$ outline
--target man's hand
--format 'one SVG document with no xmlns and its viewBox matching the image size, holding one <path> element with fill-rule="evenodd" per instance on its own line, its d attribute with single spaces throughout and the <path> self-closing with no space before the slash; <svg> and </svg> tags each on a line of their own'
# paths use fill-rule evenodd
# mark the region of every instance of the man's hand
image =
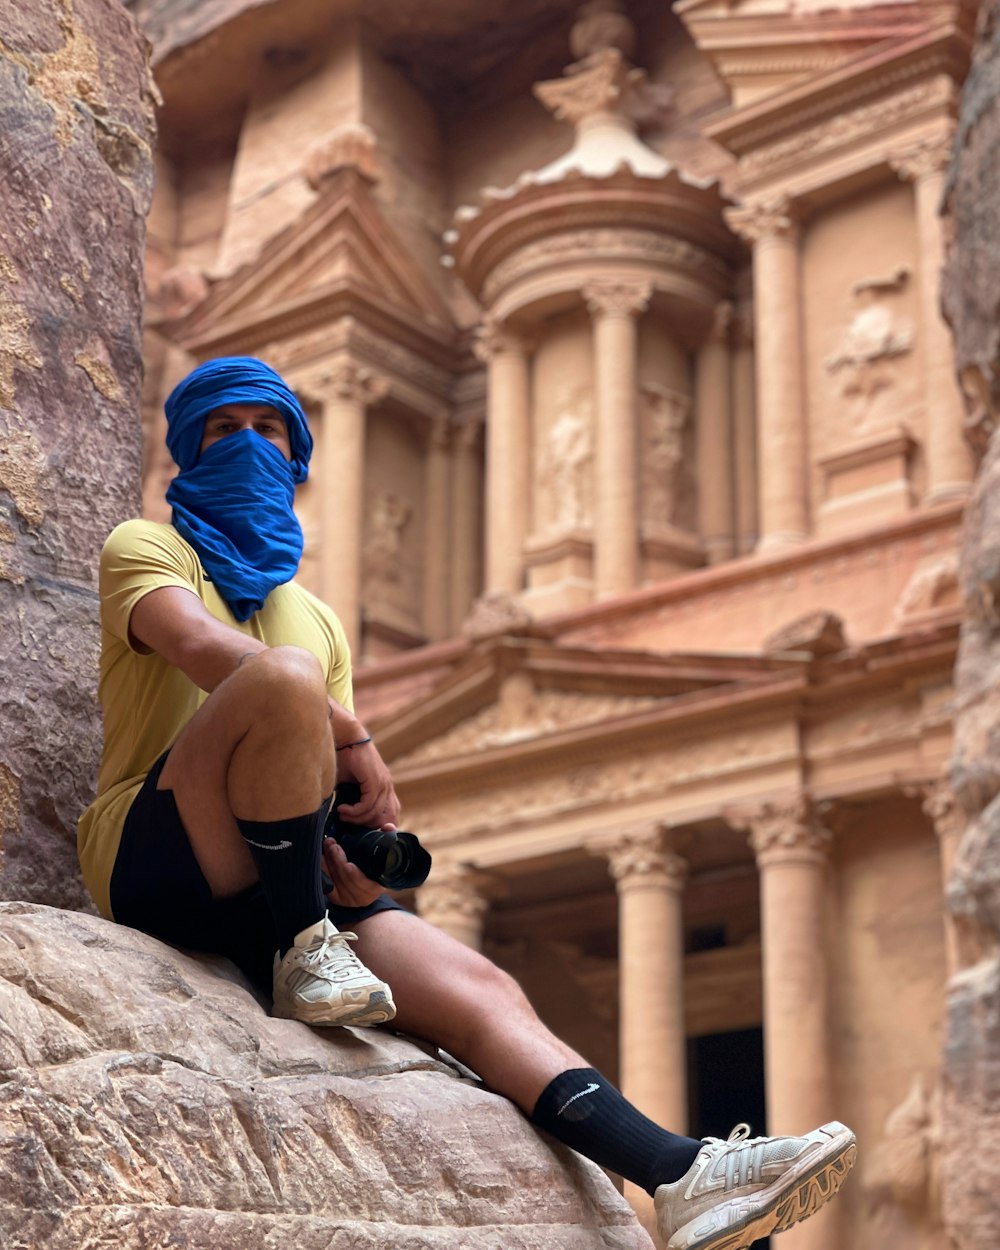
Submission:
<svg viewBox="0 0 1000 1250">
<path fill-rule="evenodd" d="M 384 893 L 383 887 L 370 879 L 348 860 L 341 846 L 331 837 L 324 839 L 323 854 L 323 868 L 334 884 L 334 888 L 328 893 L 327 898 L 331 903 L 351 907 L 363 907 L 373 902 Z"/>
<path fill-rule="evenodd" d="M 352 824 L 378 828 L 388 825 L 395 828 L 401 808 L 388 768 L 372 742 L 340 750 L 337 755 L 337 781 L 355 781 L 361 786 L 361 798 L 357 804 L 339 806 L 339 815 Z"/>
</svg>

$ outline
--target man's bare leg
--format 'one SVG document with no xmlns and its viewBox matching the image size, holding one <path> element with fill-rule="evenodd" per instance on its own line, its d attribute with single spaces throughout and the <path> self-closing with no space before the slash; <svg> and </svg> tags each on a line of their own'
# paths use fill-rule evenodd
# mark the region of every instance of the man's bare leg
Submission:
<svg viewBox="0 0 1000 1250">
<path fill-rule="evenodd" d="M 275 647 L 249 659 L 216 688 L 180 734 L 160 775 L 159 788 L 172 790 L 194 854 L 215 897 L 231 896 L 258 880 L 258 872 L 235 818 L 264 821 L 316 811 L 333 790 L 336 768 L 323 675 L 319 663 L 310 653 L 295 647 Z"/>
<path fill-rule="evenodd" d="M 399 911 L 384 911 L 358 924 L 358 953 L 365 964 L 392 985 L 398 1013 L 393 1027 L 436 1044 L 477 1073 L 492 1089 L 507 1096 L 528 1114 L 551 1079 L 570 1068 L 587 1068 L 587 1062 L 577 1052 L 553 1035 L 539 1019 L 517 983 L 488 959 L 413 915 Z"/>
</svg>

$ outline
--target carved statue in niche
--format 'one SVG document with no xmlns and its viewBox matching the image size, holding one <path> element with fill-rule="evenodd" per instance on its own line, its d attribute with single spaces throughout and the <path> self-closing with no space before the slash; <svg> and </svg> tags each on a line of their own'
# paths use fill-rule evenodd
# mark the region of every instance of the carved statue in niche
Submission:
<svg viewBox="0 0 1000 1250">
<path fill-rule="evenodd" d="M 375 597 L 397 587 L 400 583 L 402 568 L 401 552 L 403 531 L 413 511 L 409 501 L 391 491 L 383 490 L 376 492 L 371 499 L 364 553 L 364 574 L 366 591 Z"/>
<path fill-rule="evenodd" d="M 912 351 L 914 335 L 913 325 L 890 306 L 888 299 L 904 290 L 910 275 L 908 269 L 900 268 L 886 278 L 865 278 L 854 284 L 852 291 L 860 306 L 844 333 L 837 351 L 826 360 L 826 369 L 838 382 L 839 392 L 848 403 L 852 422 L 857 432 L 863 432 L 895 414 L 882 401 L 882 393 L 896 385 L 897 375 L 892 361 Z"/>
<path fill-rule="evenodd" d="M 649 384 L 641 388 L 643 438 L 641 452 L 642 517 L 644 524 L 654 527 L 673 524 L 675 520 L 681 473 L 684 455 L 684 435 L 691 404 L 689 396 L 660 384 Z"/>
<path fill-rule="evenodd" d="M 592 400 L 584 387 L 577 387 L 561 391 L 558 413 L 548 432 L 540 465 L 539 490 L 542 497 L 547 500 L 549 519 L 547 528 L 551 532 L 563 532 L 577 528 L 588 522 L 591 510 L 591 466 L 593 454 L 592 427 Z"/>
</svg>

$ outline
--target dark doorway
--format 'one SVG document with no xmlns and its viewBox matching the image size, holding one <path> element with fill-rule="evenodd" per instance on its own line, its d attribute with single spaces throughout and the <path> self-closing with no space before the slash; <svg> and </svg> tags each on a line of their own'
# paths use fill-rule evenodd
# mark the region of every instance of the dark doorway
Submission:
<svg viewBox="0 0 1000 1250">
<path fill-rule="evenodd" d="M 766 1135 L 763 1035 L 759 1028 L 688 1038 L 689 1102 L 689 1121 L 691 1135 L 698 1138 L 709 1136 L 726 1139 L 736 1124 L 743 1120 L 751 1126 L 753 1136 Z M 753 1242 L 753 1250 L 763 1250 L 770 1245 L 770 1238 Z"/>
</svg>

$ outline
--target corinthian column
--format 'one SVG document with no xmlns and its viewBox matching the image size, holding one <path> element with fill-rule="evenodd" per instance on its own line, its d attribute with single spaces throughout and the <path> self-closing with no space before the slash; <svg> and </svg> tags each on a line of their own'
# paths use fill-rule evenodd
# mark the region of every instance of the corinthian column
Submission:
<svg viewBox="0 0 1000 1250">
<path fill-rule="evenodd" d="M 757 373 L 757 397 L 760 537 L 758 552 L 776 551 L 802 541 L 807 535 L 806 487 L 807 479 L 800 282 L 797 227 L 787 200 L 769 204 L 761 204 L 728 210 L 725 215 L 731 227 L 753 245 L 754 307 Z"/>
<path fill-rule="evenodd" d="M 794 795 L 783 801 L 766 803 L 732 818 L 734 824 L 749 829 L 760 875 L 764 1000 L 764 1030 L 768 1131 L 773 1135 L 794 1134 L 810 1130 L 832 1118 L 833 1106 L 829 1025 L 826 916 L 826 879 L 831 834 L 820 825 L 810 802 L 804 795 Z M 838 1250 L 835 1219 L 824 1212 L 785 1234 L 787 1250 Z"/>
<path fill-rule="evenodd" d="M 425 529 L 423 575 L 423 621 L 426 632 L 431 641 L 445 637 L 450 625 L 450 531 L 449 522 L 450 500 L 450 428 L 447 416 L 441 415 L 432 422 L 428 440 L 425 479 Z"/>
<path fill-rule="evenodd" d="M 920 296 L 921 354 L 925 403 L 925 441 L 927 484 L 924 502 L 931 505 L 968 496 L 974 473 L 971 454 L 963 436 L 964 407 L 955 374 L 951 334 L 940 312 L 940 277 L 944 260 L 944 245 L 940 207 L 953 136 L 949 133 L 932 137 L 890 161 L 900 176 L 913 181 L 917 224 Z"/>
<path fill-rule="evenodd" d="M 729 337 L 733 318 L 733 309 L 731 303 L 723 302 L 716 308 L 709 334 L 697 355 L 695 389 L 699 527 L 709 563 L 713 564 L 731 558 L 734 552 L 734 446 L 731 404 L 731 363 Z"/>
<path fill-rule="evenodd" d="M 451 493 L 451 627 L 455 630 L 468 614 L 477 588 L 478 549 L 480 494 L 479 445 L 481 424 L 477 421 L 470 421 L 455 428 L 453 439 Z"/>
<path fill-rule="evenodd" d="M 476 353 L 488 366 L 486 475 L 486 547 L 485 590 L 517 594 L 522 590 L 524 544 L 529 531 L 530 435 L 530 378 L 527 342 L 520 335 L 495 321 L 486 320 L 476 342 Z"/>
<path fill-rule="evenodd" d="M 464 944 L 478 951 L 482 949 L 484 920 L 489 908 L 490 900 L 498 893 L 498 883 L 491 875 L 466 865 L 448 865 L 436 868 L 432 877 L 416 892 L 417 910 L 421 917 Z"/>
<path fill-rule="evenodd" d="M 345 630 L 352 652 L 356 654 L 360 640 L 361 576 L 365 473 L 365 420 L 367 407 L 385 397 L 389 382 L 349 359 L 341 359 L 320 377 L 314 386 L 322 404 L 322 426 L 320 480 L 318 484 L 324 495 L 320 510 L 320 547 L 319 558 L 321 597 L 337 612 Z"/>
<path fill-rule="evenodd" d="M 638 344 L 637 319 L 648 304 L 652 288 L 649 281 L 594 281 L 582 291 L 593 319 L 596 422 L 594 469 L 595 594 L 598 599 L 612 597 L 637 587 L 640 576 L 638 493 L 638 415 L 637 406 Z"/>
<path fill-rule="evenodd" d="M 620 1083 L 624 1095 L 651 1119 L 671 1131 L 684 1134 L 687 1123 L 686 1055 L 684 1022 L 682 889 L 686 873 L 686 862 L 670 850 L 666 833 L 654 825 L 623 831 L 616 839 L 594 847 L 606 857 L 617 888 L 619 913 Z M 627 1183 L 626 1196 L 644 1220 L 650 1216 L 651 1204 L 647 1193 Z"/>
</svg>

